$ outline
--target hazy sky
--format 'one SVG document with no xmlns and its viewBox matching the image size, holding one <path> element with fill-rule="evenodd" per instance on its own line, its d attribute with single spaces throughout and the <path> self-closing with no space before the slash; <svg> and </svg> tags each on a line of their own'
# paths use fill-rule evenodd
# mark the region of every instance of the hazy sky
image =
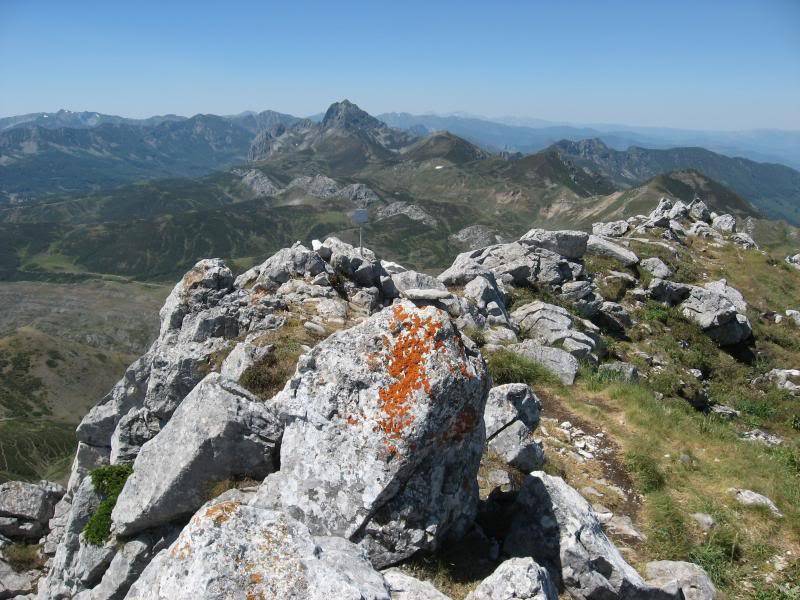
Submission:
<svg viewBox="0 0 800 600">
<path fill-rule="evenodd" d="M 347 97 L 369 111 L 447 112 L 462 111 L 492 116 L 511 115 L 575 122 L 604 122 L 711 129 L 800 128 L 800 0 L 620 0 L 485 2 L 400 1 L 340 2 L 153 2 L 0 0 L 0 116 L 64 108 L 142 117 L 157 114 L 233 113 L 270 108 L 303 116 L 322 111 L 332 101 Z"/>
</svg>

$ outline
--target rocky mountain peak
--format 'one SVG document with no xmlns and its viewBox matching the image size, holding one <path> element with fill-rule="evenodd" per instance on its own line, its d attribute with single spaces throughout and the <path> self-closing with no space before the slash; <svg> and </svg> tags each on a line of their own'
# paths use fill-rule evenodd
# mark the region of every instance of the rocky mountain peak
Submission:
<svg viewBox="0 0 800 600">
<path fill-rule="evenodd" d="M 610 149 L 600 138 L 590 138 L 577 141 L 562 140 L 554 145 L 556 150 L 570 155 L 576 155 L 584 157 L 591 157 L 600 154 L 607 154 Z"/>
<path fill-rule="evenodd" d="M 355 104 L 346 99 L 339 102 L 334 103 L 328 108 L 322 121 L 323 127 L 328 128 L 357 129 L 365 128 L 370 129 L 385 127 L 383 123 L 360 108 Z"/>
</svg>

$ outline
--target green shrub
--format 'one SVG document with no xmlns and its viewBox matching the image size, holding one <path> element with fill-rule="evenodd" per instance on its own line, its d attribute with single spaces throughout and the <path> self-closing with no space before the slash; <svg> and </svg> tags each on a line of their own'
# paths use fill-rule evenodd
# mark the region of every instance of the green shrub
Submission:
<svg viewBox="0 0 800 600">
<path fill-rule="evenodd" d="M 495 385 L 511 383 L 525 383 L 532 386 L 537 385 L 548 385 L 557 386 L 562 384 L 555 374 L 544 366 L 511 351 L 501 349 L 489 355 L 487 359 L 487 366 Z"/>
<path fill-rule="evenodd" d="M 656 461 L 648 455 L 642 452 L 634 451 L 626 452 L 625 461 L 628 470 L 632 473 L 638 489 L 643 493 L 650 493 L 660 490 L 665 486 L 666 480 L 665 476 Z"/>
<path fill-rule="evenodd" d="M 87 521 L 83 531 L 85 538 L 89 543 L 96 545 L 102 545 L 109 537 L 111 525 L 111 514 L 124 485 L 127 479 L 133 471 L 132 465 L 127 464 L 121 465 L 110 465 L 97 468 L 91 472 L 92 483 L 96 492 L 101 496 L 101 501 L 96 510 Z"/>
</svg>

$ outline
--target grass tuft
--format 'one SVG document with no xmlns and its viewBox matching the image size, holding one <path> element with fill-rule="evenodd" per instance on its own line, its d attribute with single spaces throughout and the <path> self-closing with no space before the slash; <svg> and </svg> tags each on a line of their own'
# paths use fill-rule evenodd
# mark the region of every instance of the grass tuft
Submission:
<svg viewBox="0 0 800 600">
<path fill-rule="evenodd" d="M 533 387 L 543 385 L 559 387 L 561 383 L 557 376 L 551 371 L 542 365 L 508 350 L 501 349 L 488 355 L 487 360 L 488 369 L 495 385 L 511 383 L 525 383 Z"/>
</svg>

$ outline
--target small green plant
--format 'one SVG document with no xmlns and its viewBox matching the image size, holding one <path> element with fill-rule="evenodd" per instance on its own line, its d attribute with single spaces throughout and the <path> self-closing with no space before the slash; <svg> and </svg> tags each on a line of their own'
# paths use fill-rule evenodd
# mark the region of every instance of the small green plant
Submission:
<svg viewBox="0 0 800 600">
<path fill-rule="evenodd" d="M 96 545 L 102 545 L 109 537 L 111 525 L 111 514 L 124 485 L 127 479 L 133 471 L 132 465 L 127 464 L 120 465 L 110 465 L 97 468 L 91 472 L 92 483 L 96 492 L 101 496 L 101 502 L 86 524 L 83 531 L 85 538 L 89 543 Z"/>
<path fill-rule="evenodd" d="M 651 322 L 655 321 L 659 321 L 662 323 L 666 323 L 669 317 L 669 309 L 666 307 L 654 301 L 648 301 L 642 311 L 642 316 L 643 320 Z"/>
<path fill-rule="evenodd" d="M 544 366 L 511 351 L 502 349 L 489 355 L 487 359 L 487 365 L 495 385 L 511 383 L 526 383 L 532 386 L 545 384 L 543 385 L 560 386 L 560 381 L 556 375 Z"/>
</svg>

